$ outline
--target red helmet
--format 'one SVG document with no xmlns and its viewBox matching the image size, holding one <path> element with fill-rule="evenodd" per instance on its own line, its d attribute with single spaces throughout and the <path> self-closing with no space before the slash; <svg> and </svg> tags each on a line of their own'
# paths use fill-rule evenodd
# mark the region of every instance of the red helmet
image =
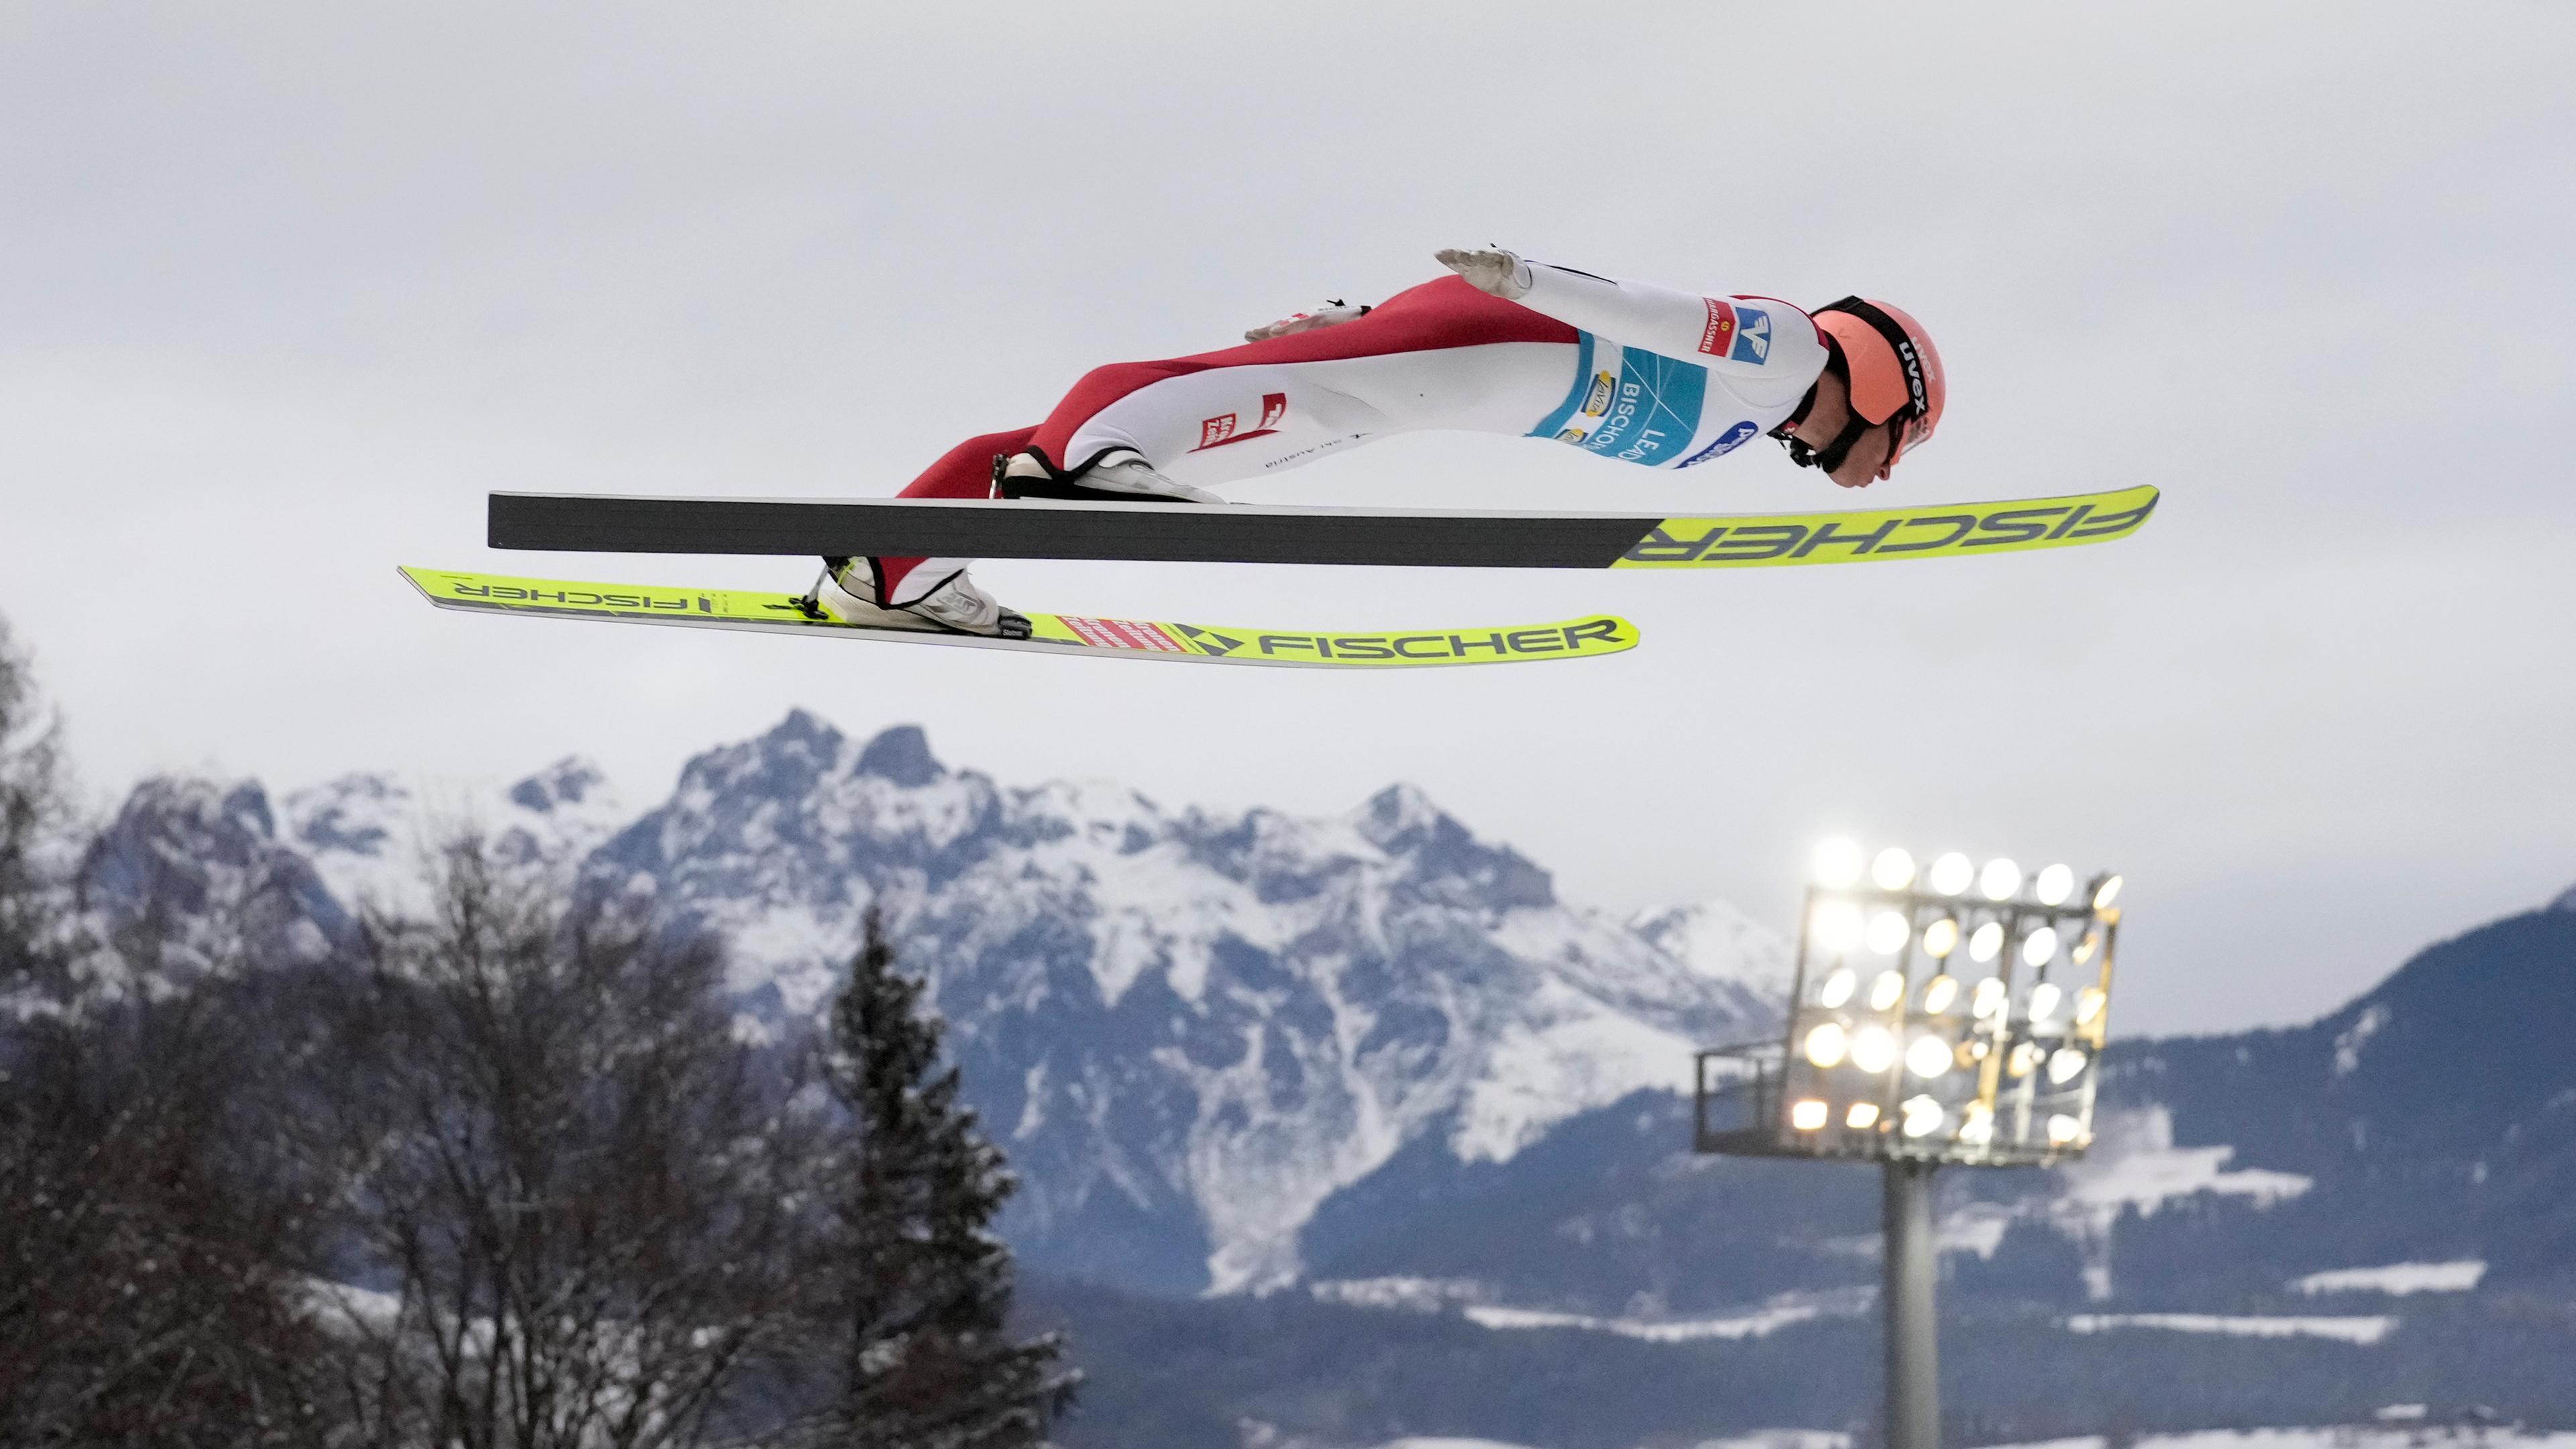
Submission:
<svg viewBox="0 0 2576 1449">
<path fill-rule="evenodd" d="M 1834 341 L 1845 368 L 1851 410 L 1874 426 L 1902 417 L 1887 465 L 1930 438 L 1944 409 L 1946 385 L 1939 355 L 1925 329 L 1907 313 L 1887 303 L 1852 296 L 1826 305 L 1811 315 L 1816 326 Z"/>
</svg>

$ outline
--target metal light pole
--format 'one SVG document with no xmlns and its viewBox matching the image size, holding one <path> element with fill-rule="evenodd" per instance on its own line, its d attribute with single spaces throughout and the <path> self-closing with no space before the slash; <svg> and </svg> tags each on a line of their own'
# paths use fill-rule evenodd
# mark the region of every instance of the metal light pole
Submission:
<svg viewBox="0 0 2576 1449">
<path fill-rule="evenodd" d="M 1848 840 L 1821 848 L 1802 926 L 1785 1040 L 1706 1050 L 1698 1054 L 1696 1144 L 1698 1151 L 1880 1162 L 1882 1170 L 1886 1449 L 1940 1449 L 1934 1188 L 1938 1167 L 2048 1165 L 2081 1154 L 2091 1141 L 2099 1056 L 2106 1039 L 2122 878 L 2099 873 L 2079 893 L 2070 869 L 2055 864 L 2027 877 L 2012 860 L 1990 860 L 1981 870 L 1956 852 L 1940 857 L 1918 878 L 1912 855 L 1891 847 L 1869 860 Z"/>
<path fill-rule="evenodd" d="M 1934 1238 L 1933 1185 L 1937 1163 L 1890 1160 L 1883 1164 L 1883 1271 L 1882 1312 L 1884 1317 L 1886 1449 L 1940 1449 L 1936 1304 L 1937 1254 Z"/>
</svg>

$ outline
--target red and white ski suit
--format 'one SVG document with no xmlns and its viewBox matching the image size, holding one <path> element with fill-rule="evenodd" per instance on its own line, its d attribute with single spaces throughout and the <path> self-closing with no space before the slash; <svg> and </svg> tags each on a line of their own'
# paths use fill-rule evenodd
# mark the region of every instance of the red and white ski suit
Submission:
<svg viewBox="0 0 2576 1449">
<path fill-rule="evenodd" d="M 1042 424 L 968 439 L 903 489 L 904 497 L 988 497 L 993 457 L 1038 448 L 1059 468 L 1080 469 L 1110 450 L 1131 450 L 1174 481 L 1207 488 L 1291 468 L 1398 431 L 1451 429 L 1553 438 L 1609 458 L 1655 467 L 1686 468 L 1730 451 L 1788 418 L 1823 369 L 1828 355 L 1820 334 L 1801 309 L 1767 297 L 1703 295 L 1533 263 L 1531 291 L 1521 301 L 1502 301 L 1451 275 L 1411 288 L 1348 322 L 1189 357 L 1107 365 L 1083 376 Z M 882 597 L 897 604 L 916 600 L 970 560 L 880 559 Z"/>
</svg>

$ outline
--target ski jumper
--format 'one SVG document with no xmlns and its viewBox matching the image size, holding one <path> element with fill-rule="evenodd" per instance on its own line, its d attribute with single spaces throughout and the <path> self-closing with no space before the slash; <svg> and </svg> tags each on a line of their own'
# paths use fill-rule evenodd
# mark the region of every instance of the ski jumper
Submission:
<svg viewBox="0 0 2576 1449">
<path fill-rule="evenodd" d="M 1392 433 L 1450 429 L 1556 439 L 1602 457 L 1658 468 L 1687 468 L 1723 455 L 1789 418 L 1825 366 L 1828 352 L 1808 314 L 1785 302 L 1753 296 L 1706 296 L 1531 262 L 1532 289 L 1520 302 L 1493 297 L 1454 275 L 1413 287 L 1348 322 L 1189 357 L 1108 365 L 1086 374 L 1039 425 L 968 439 L 903 489 L 904 498 L 990 497 L 993 457 L 1035 449 L 1068 471 L 1130 449 L 1167 478 L 1206 489 L 1291 468 Z M 878 559 L 880 597 L 900 604 L 923 596 L 971 560 Z"/>
</svg>

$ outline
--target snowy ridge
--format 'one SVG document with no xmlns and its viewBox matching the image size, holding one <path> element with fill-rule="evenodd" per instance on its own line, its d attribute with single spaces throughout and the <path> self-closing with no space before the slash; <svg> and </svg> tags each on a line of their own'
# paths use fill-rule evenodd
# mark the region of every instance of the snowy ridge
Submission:
<svg viewBox="0 0 2576 1449">
<path fill-rule="evenodd" d="M 1769 1028 L 1771 1006 L 1732 976 L 1695 971 L 1620 922 L 1558 900 L 1548 873 L 1511 850 L 1483 842 L 1413 787 L 1393 786 L 1337 818 L 1167 810 L 1131 789 L 1086 781 L 1013 788 L 938 763 L 919 730 L 901 726 L 862 743 L 799 711 L 761 738 L 707 752 L 688 764 L 673 798 L 603 845 L 585 867 L 585 886 L 645 908 L 672 930 L 712 932 L 731 943 L 729 983 L 751 1009 L 778 1021 L 815 1012 L 856 945 L 867 909 L 886 912 L 908 967 L 930 975 L 980 1107 L 1010 1138 L 1025 1181 L 1013 1236 L 1057 1266 L 1224 1291 L 1271 1286 L 1295 1276 L 1297 1234 L 1320 1202 L 1432 1131 L 1462 1160 L 1506 1160 L 1558 1121 L 1644 1088 L 1684 1089 L 1693 1046 Z M 1767 948 L 1753 930 L 1736 928 L 1748 956 Z"/>
<path fill-rule="evenodd" d="M 1695 905 L 1640 911 L 1628 921 L 1631 929 L 1705 978 L 1736 983 L 1766 999 L 1786 999 L 1793 967 L 1792 945 L 1775 930 L 1754 920 L 1726 901 L 1712 900 Z"/>
<path fill-rule="evenodd" d="M 596 765 L 570 756 L 495 793 L 448 782 L 420 783 L 387 773 L 356 773 L 290 792 L 281 799 L 280 840 L 303 854 L 345 908 L 418 909 L 419 867 L 436 837 L 459 826 L 486 832 L 503 858 L 567 870 L 629 817 Z"/>
</svg>

